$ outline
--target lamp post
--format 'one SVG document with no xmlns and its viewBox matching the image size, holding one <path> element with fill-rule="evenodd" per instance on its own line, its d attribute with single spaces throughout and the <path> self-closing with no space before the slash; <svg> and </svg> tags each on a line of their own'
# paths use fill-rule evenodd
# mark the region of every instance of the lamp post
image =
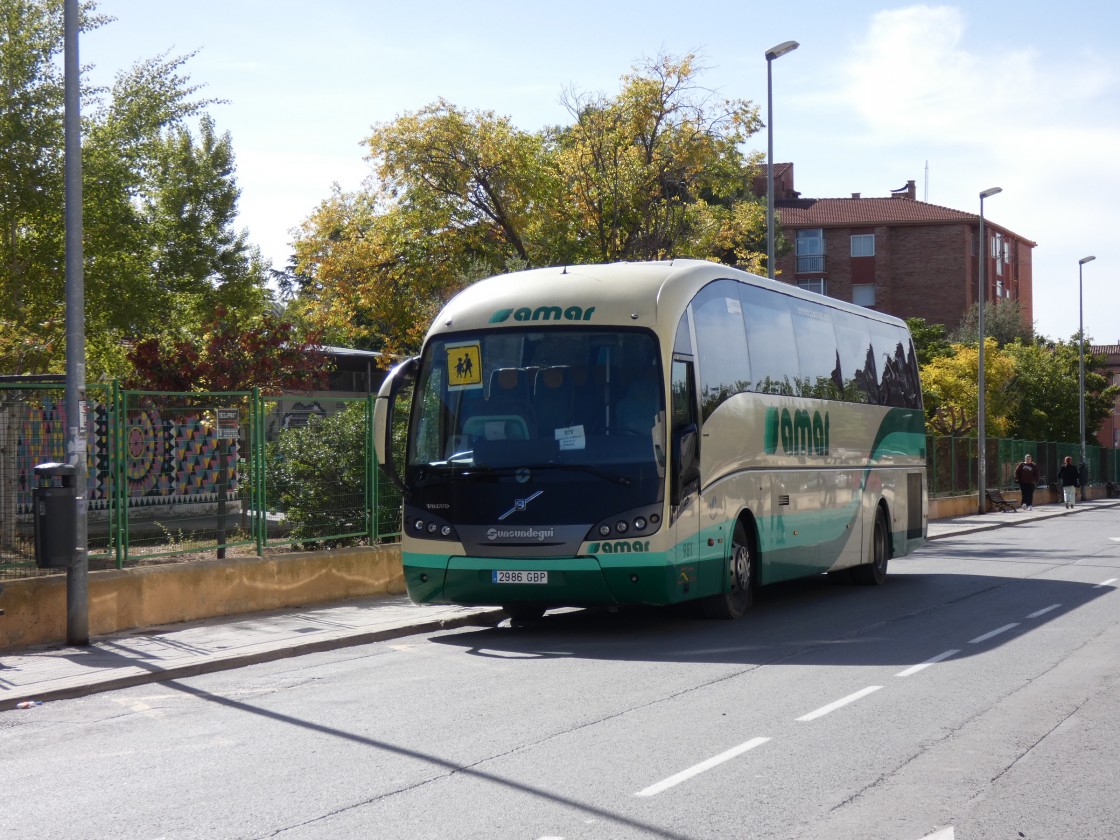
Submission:
<svg viewBox="0 0 1120 840">
<path fill-rule="evenodd" d="M 993 187 L 980 192 L 979 239 L 979 285 L 978 308 L 978 417 L 977 421 L 978 443 L 978 513 L 982 514 L 986 513 L 985 497 L 986 493 L 985 384 L 984 344 L 985 340 L 984 313 L 984 305 L 986 297 L 985 266 L 987 255 L 987 247 L 984 231 L 984 200 L 1002 191 L 1002 187 Z"/>
<path fill-rule="evenodd" d="M 766 51 L 765 56 L 767 63 L 767 131 L 768 141 L 767 164 L 767 213 L 766 217 L 767 239 L 767 276 L 771 279 L 775 278 L 774 253 L 774 184 L 773 161 L 773 118 L 772 95 L 772 64 L 773 60 L 798 48 L 799 43 L 795 41 L 786 41 Z"/>
<path fill-rule="evenodd" d="M 1085 501 L 1085 490 L 1086 438 L 1084 363 L 1083 295 L 1083 265 L 1094 260 L 1096 256 L 1088 256 L 1079 260 L 1079 329 L 1078 333 L 1079 343 L 1079 416 L 1080 438 L 1080 460 L 1079 471 L 1081 475 L 1080 488 L 1081 501 Z"/>
</svg>

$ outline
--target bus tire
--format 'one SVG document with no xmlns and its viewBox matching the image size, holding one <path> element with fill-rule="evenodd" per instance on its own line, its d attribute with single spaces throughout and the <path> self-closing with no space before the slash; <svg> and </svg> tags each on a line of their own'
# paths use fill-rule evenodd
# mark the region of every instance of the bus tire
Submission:
<svg viewBox="0 0 1120 840">
<path fill-rule="evenodd" d="M 756 570 L 748 532 L 743 523 L 739 522 L 735 527 L 731 550 L 726 569 L 728 578 L 724 583 L 727 590 L 708 597 L 701 602 L 704 615 L 708 618 L 730 620 L 741 618 L 752 605 Z"/>
<path fill-rule="evenodd" d="M 878 507 L 876 514 L 871 546 L 871 562 L 855 567 L 851 570 L 853 581 L 858 584 L 872 586 L 880 585 L 886 580 L 888 563 L 891 556 L 891 543 L 886 514 L 882 507 Z"/>
</svg>

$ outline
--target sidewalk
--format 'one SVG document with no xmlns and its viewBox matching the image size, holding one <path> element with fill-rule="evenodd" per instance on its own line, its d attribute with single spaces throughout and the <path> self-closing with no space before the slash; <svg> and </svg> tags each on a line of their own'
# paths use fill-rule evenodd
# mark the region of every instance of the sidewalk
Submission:
<svg viewBox="0 0 1120 840">
<path fill-rule="evenodd" d="M 0 711 L 11 709 L 26 700 L 47 702 L 153 682 L 175 679 L 289 657 L 459 626 L 494 626 L 506 617 L 500 609 L 413 605 L 405 595 L 351 601 L 297 612 L 282 611 L 138 630 L 93 640 L 89 647 L 48 647 L 31 649 L 19 654 L 0 657 Z M 1082 502 L 1073 511 L 1052 503 L 1030 511 L 974 515 L 930 522 L 927 536 L 931 540 L 1120 505 L 1120 500 L 1104 499 Z"/>
</svg>

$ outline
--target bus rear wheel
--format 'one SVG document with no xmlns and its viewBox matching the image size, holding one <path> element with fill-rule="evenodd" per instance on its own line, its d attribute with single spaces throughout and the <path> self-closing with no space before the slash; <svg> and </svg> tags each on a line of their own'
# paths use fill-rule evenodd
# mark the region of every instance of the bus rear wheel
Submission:
<svg viewBox="0 0 1120 840">
<path fill-rule="evenodd" d="M 743 523 L 738 523 L 736 527 L 726 569 L 728 577 L 726 590 L 703 600 L 702 605 L 704 615 L 709 618 L 732 620 L 741 618 L 752 605 L 755 568 L 748 535 Z"/>
<path fill-rule="evenodd" d="M 873 586 L 880 585 L 886 580 L 888 562 L 891 555 L 891 549 L 887 518 L 884 510 L 880 507 L 877 511 L 872 539 L 871 552 L 871 563 L 861 565 L 851 569 L 852 578 L 857 584 Z"/>
</svg>

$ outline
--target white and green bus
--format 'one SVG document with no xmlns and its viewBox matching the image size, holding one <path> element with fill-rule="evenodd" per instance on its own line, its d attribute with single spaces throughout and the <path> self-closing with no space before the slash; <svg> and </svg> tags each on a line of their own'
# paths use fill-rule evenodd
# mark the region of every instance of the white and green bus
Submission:
<svg viewBox="0 0 1120 840">
<path fill-rule="evenodd" d="M 908 554 L 924 543 L 927 526 L 924 415 L 912 338 L 901 320 L 711 262 L 675 260 L 535 269 L 491 278 L 468 287 L 448 303 L 428 332 L 420 355 L 395 367 L 375 402 L 375 443 L 381 467 L 403 492 L 402 561 L 408 592 L 415 603 L 501 605 L 515 618 L 534 618 L 550 607 L 674 603 L 698 599 L 708 614 L 731 619 L 743 615 L 759 585 L 823 573 L 871 585 L 883 582 L 890 557 Z M 392 454 L 393 413 L 413 387 L 403 462 Z"/>
</svg>

